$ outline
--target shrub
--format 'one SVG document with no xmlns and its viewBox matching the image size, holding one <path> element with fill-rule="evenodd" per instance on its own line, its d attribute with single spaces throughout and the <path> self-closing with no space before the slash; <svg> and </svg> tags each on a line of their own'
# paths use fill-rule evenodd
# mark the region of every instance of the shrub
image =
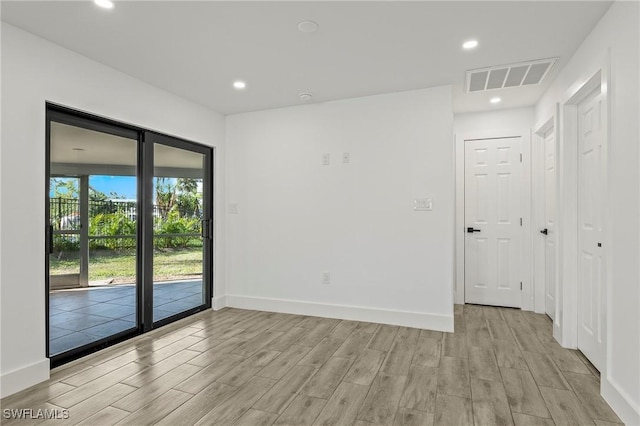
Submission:
<svg viewBox="0 0 640 426">
<path fill-rule="evenodd" d="M 93 215 L 90 220 L 89 229 L 89 236 L 103 236 L 107 237 L 128 236 L 127 238 L 106 238 L 102 239 L 90 238 L 90 249 L 103 249 L 114 250 L 131 249 L 136 247 L 136 222 L 124 212 L 116 212 L 110 213 L 106 212 Z M 178 207 L 173 207 L 165 218 L 159 217 L 154 217 L 154 248 L 160 249 L 165 248 L 181 248 L 196 247 L 201 244 L 200 237 L 176 236 L 165 237 L 161 234 L 180 234 L 199 233 L 201 224 L 199 217 L 181 217 Z M 79 235 L 54 235 L 54 251 L 79 251 Z"/>
<path fill-rule="evenodd" d="M 196 237 L 162 237 L 157 234 L 172 234 L 195 233 L 200 232 L 200 219 L 196 218 L 180 217 L 178 209 L 172 208 L 165 219 L 158 218 L 154 232 L 155 233 L 154 244 L 154 248 L 186 248 L 200 240 Z"/>
<path fill-rule="evenodd" d="M 53 234 L 53 249 L 55 252 L 72 251 L 79 251 L 79 239 L 78 235 L 72 234 Z"/>
<path fill-rule="evenodd" d="M 115 250 L 119 249 L 134 248 L 136 245 L 136 222 L 132 220 L 123 212 L 118 212 L 114 213 L 103 213 L 97 214 L 91 218 L 89 228 L 89 235 L 94 236 L 111 236 L 122 235 L 131 236 L 134 238 L 117 238 L 95 239 L 90 239 L 90 248 L 94 249 L 101 248 Z"/>
</svg>

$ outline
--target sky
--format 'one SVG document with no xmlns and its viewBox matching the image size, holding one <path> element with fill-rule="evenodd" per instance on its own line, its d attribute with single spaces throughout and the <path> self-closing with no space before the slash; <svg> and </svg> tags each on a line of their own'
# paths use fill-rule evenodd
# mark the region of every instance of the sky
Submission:
<svg viewBox="0 0 640 426">
<path fill-rule="evenodd" d="M 97 176 L 90 176 L 89 181 L 90 187 L 97 191 L 104 193 L 108 196 L 113 192 L 117 194 L 117 198 L 121 198 L 135 200 L 137 196 L 136 176 Z M 60 181 L 71 180 L 77 180 L 77 178 L 59 178 L 53 178 Z M 53 197 L 53 186 L 50 193 L 50 197 Z"/>
<path fill-rule="evenodd" d="M 136 200 L 137 196 L 136 176 L 112 176 L 94 175 L 89 177 L 89 183 L 90 187 L 97 191 L 104 193 L 111 199 L 110 195 L 113 191 L 118 197 L 112 197 L 130 200 Z M 202 182 L 198 181 L 198 192 L 202 192 Z M 78 178 L 54 178 L 58 180 L 72 180 Z M 49 196 L 53 198 L 53 187 Z M 174 180 L 172 177 L 170 180 Z"/>
<path fill-rule="evenodd" d="M 136 177 L 132 176 L 90 176 L 89 185 L 95 190 L 109 195 L 112 191 L 118 194 L 119 198 L 132 199 L 136 199 L 137 195 Z"/>
</svg>

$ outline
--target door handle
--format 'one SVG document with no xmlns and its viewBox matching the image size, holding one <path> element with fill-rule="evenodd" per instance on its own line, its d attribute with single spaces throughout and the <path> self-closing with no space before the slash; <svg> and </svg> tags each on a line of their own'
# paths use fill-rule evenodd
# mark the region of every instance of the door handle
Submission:
<svg viewBox="0 0 640 426">
<path fill-rule="evenodd" d="M 52 254 L 54 251 L 54 240 L 53 229 L 53 225 L 49 225 L 48 230 L 48 246 L 49 244 L 48 250 L 49 254 Z"/>
<path fill-rule="evenodd" d="M 202 225 L 201 230 L 201 237 L 204 239 L 213 239 L 213 232 L 212 220 L 210 219 L 205 219 L 201 221 Z"/>
<path fill-rule="evenodd" d="M 209 223 L 207 219 L 203 219 L 205 220 L 201 220 L 201 236 L 203 239 L 207 239 L 209 237 L 209 233 L 208 226 L 209 228 Z"/>
<path fill-rule="evenodd" d="M 546 228 L 540 231 L 540 233 L 544 235 L 548 235 L 548 229 Z"/>
<path fill-rule="evenodd" d="M 481 232 L 481 230 L 479 229 L 475 229 L 472 227 L 467 227 L 467 233 Z"/>
</svg>

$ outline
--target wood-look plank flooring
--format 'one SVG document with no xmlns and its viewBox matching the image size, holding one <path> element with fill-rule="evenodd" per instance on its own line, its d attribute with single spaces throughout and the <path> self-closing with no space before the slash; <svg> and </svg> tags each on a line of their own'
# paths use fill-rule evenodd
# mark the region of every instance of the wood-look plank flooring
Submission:
<svg viewBox="0 0 640 426">
<path fill-rule="evenodd" d="M 68 409 L 68 420 L 4 419 L 2 424 L 109 425 L 361 425 L 588 425 L 622 422 L 600 396 L 597 372 L 575 351 L 564 349 L 551 338 L 552 323 L 544 316 L 518 310 L 470 305 L 455 305 L 455 334 L 324 318 L 232 309 L 204 312 L 53 370 L 50 380 L 2 400 L 2 409 Z"/>
</svg>

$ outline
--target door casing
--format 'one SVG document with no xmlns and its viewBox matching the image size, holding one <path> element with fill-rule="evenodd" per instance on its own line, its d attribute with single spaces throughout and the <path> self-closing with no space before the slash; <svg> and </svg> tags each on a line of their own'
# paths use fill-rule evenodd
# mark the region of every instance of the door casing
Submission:
<svg viewBox="0 0 640 426">
<path fill-rule="evenodd" d="M 555 104 L 554 114 L 534 128 L 534 139 L 532 143 L 532 195 L 533 199 L 532 206 L 533 219 L 532 236 L 534 302 L 534 312 L 542 314 L 546 314 L 546 278 L 545 239 L 537 232 L 541 229 L 545 228 L 546 214 L 545 210 L 546 196 L 544 167 L 545 163 L 545 135 L 553 131 L 556 151 L 555 160 L 556 177 L 555 188 L 555 210 L 556 223 L 559 214 L 558 183 L 557 175 L 558 171 L 558 161 L 559 127 L 558 119 L 559 115 L 559 104 Z M 556 240 L 555 261 L 556 266 L 555 273 L 556 291 L 559 277 L 557 238 Z M 554 317 L 559 308 L 556 295 L 555 302 Z"/>
<path fill-rule="evenodd" d="M 609 84 L 609 51 L 593 70 L 587 70 L 584 78 L 572 85 L 560 102 L 561 137 L 557 143 L 558 169 L 558 199 L 562 200 L 558 207 L 558 263 L 557 309 L 553 328 L 554 337 L 566 348 L 577 348 L 578 340 L 578 201 L 577 193 L 578 181 L 578 104 L 599 87 L 605 94 L 605 110 L 604 119 L 607 124 L 606 137 L 603 148 L 603 161 L 604 165 L 603 180 L 604 193 L 608 195 L 608 144 L 611 139 L 611 129 L 608 124 L 611 113 L 611 100 L 607 88 Z M 611 281 L 612 261 L 610 223 L 610 202 L 606 197 L 603 201 L 603 227 L 602 234 L 606 273 L 603 286 L 604 305 L 607 312 L 611 312 L 608 294 Z M 603 341 L 606 349 L 610 324 L 605 316 L 606 323 L 604 328 Z M 607 369 L 605 360 L 603 371 Z"/>
<path fill-rule="evenodd" d="M 578 303 L 578 335 L 577 346 L 593 364 L 597 368 L 601 369 L 604 361 L 604 344 L 601 340 L 606 310 L 604 303 L 604 275 L 606 271 L 606 257 L 607 247 L 602 245 L 602 215 L 604 196 L 605 168 L 604 144 L 606 140 L 607 121 L 606 116 L 606 96 L 599 86 L 578 105 L 579 136 L 578 141 L 579 152 L 578 169 L 579 182 L 578 189 L 578 219 L 579 227 L 578 236 L 579 270 Z M 592 323 L 584 322 L 587 314 Z M 588 131 L 584 130 L 586 126 L 592 126 Z"/>
<path fill-rule="evenodd" d="M 454 303 L 459 304 L 465 304 L 465 219 L 464 215 L 465 209 L 465 141 L 469 140 L 507 138 L 520 137 L 522 141 L 522 152 L 523 156 L 521 185 L 522 203 L 521 213 L 523 220 L 522 233 L 522 243 L 521 280 L 523 284 L 521 310 L 533 310 L 534 303 L 533 299 L 531 241 L 531 128 L 513 129 L 506 128 L 479 132 L 456 134 L 455 139 L 456 201 L 455 214 L 455 268 Z"/>
</svg>

